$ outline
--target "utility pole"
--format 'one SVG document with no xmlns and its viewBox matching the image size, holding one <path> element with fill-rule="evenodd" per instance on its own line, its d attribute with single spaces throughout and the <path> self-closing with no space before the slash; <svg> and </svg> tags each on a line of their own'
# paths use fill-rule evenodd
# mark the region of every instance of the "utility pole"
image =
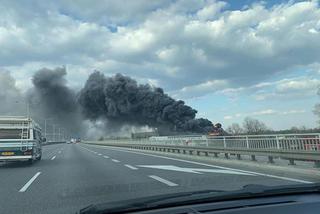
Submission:
<svg viewBox="0 0 320 214">
<path fill-rule="evenodd" d="M 63 128 L 61 129 L 62 141 L 65 141 L 66 130 Z"/>
<path fill-rule="evenodd" d="M 46 139 L 47 137 L 47 133 L 48 135 L 47 130 L 47 121 L 52 120 L 54 119 L 52 118 L 45 118 L 44 121 L 44 135 Z"/>
<path fill-rule="evenodd" d="M 30 108 L 29 103 L 30 102 L 26 101 L 27 113 L 27 117 L 30 118 Z"/>
</svg>

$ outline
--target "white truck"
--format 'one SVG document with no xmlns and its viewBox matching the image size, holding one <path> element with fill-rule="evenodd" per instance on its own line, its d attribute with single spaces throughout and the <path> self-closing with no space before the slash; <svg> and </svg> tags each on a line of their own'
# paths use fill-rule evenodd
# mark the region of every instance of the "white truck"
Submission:
<svg viewBox="0 0 320 214">
<path fill-rule="evenodd" d="M 28 117 L 18 116 L 0 116 L 0 162 L 15 161 L 27 161 L 32 164 L 36 160 L 41 160 L 42 154 L 42 143 L 45 142 L 45 138 L 42 137 L 42 132 L 40 126 L 32 119 Z"/>
</svg>

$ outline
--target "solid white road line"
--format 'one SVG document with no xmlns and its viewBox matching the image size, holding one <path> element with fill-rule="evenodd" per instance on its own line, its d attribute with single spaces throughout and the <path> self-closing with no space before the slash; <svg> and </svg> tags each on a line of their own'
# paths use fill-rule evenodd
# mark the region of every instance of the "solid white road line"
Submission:
<svg viewBox="0 0 320 214">
<path fill-rule="evenodd" d="M 34 181 L 41 173 L 42 172 L 37 172 L 23 187 L 18 191 L 21 192 L 25 192 L 28 188 Z"/>
<path fill-rule="evenodd" d="M 107 156 L 102 156 L 105 158 L 110 158 Z"/>
<path fill-rule="evenodd" d="M 55 156 L 54 156 L 50 159 L 53 160 L 57 157 Z"/>
<path fill-rule="evenodd" d="M 123 165 L 133 170 L 137 170 L 138 168 L 135 167 L 128 164 Z"/>
<path fill-rule="evenodd" d="M 153 175 L 149 175 L 149 177 L 154 179 L 160 182 L 172 187 L 173 186 L 178 186 L 178 184 L 172 182 L 157 176 Z"/>
<path fill-rule="evenodd" d="M 112 161 L 117 163 L 121 161 L 115 159 L 111 159 Z"/>
<path fill-rule="evenodd" d="M 148 154 L 140 152 L 133 151 L 126 149 L 120 149 L 116 147 L 106 146 L 100 145 L 102 146 L 91 145 L 90 146 L 98 148 L 102 148 L 117 151 L 119 151 L 131 153 L 148 156 L 161 158 L 165 159 L 178 161 L 188 163 L 194 164 L 211 167 L 214 167 L 222 169 L 232 170 L 240 172 L 249 173 L 256 175 L 258 175 L 273 178 L 290 181 L 309 184 L 314 183 L 314 182 L 307 181 L 305 180 L 292 178 L 280 176 L 273 175 L 262 173 L 255 172 L 251 171 L 243 170 L 232 168 L 219 166 L 211 164 L 200 163 L 200 162 L 186 160 L 174 158 L 163 156 L 151 154 Z"/>
</svg>

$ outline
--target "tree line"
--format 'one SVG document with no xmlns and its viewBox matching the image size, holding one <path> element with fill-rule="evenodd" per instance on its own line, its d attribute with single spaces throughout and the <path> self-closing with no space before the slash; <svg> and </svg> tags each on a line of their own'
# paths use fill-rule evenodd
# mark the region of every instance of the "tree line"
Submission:
<svg viewBox="0 0 320 214">
<path fill-rule="evenodd" d="M 234 123 L 229 126 L 226 130 L 227 133 L 231 135 L 243 135 L 247 134 L 251 135 L 266 134 L 280 134 L 307 133 L 313 133 L 320 132 L 320 128 L 312 128 L 312 129 L 304 127 L 303 125 L 299 127 L 294 126 L 288 129 L 281 130 L 277 130 L 277 131 L 273 130 L 269 127 L 263 122 L 257 119 L 252 118 L 250 117 L 246 117 L 243 122 L 242 125 L 238 123 Z"/>
</svg>

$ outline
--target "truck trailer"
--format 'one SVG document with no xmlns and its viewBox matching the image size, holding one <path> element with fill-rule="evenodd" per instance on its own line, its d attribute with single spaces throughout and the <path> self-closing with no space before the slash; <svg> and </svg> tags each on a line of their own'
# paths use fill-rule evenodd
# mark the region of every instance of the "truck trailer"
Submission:
<svg viewBox="0 0 320 214">
<path fill-rule="evenodd" d="M 42 154 L 42 144 L 46 139 L 42 137 L 42 131 L 40 126 L 32 119 L 28 117 L 20 116 L 0 116 L 0 162 L 19 161 L 26 161 L 32 163 L 36 160 L 41 160 Z"/>
</svg>

